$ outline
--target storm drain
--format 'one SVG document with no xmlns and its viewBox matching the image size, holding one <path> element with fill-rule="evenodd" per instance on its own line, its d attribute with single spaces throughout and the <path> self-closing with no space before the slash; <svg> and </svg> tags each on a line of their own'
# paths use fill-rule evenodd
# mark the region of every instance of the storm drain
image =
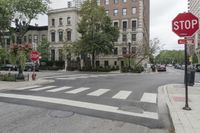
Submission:
<svg viewBox="0 0 200 133">
<path fill-rule="evenodd" d="M 57 110 L 53 110 L 55 111 L 51 111 L 48 113 L 48 117 L 49 116 L 53 118 L 68 118 L 74 115 L 74 112 L 63 111 Z"/>
</svg>

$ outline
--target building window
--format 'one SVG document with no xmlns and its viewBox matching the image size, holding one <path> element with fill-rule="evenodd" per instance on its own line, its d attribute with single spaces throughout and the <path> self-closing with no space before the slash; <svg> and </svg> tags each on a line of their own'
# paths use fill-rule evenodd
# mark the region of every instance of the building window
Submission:
<svg viewBox="0 0 200 133">
<path fill-rule="evenodd" d="M 63 31 L 59 31 L 59 42 L 62 42 L 63 40 Z"/>
<path fill-rule="evenodd" d="M 71 31 L 67 31 L 67 41 L 71 41 Z"/>
<path fill-rule="evenodd" d="M 126 0 L 122 0 L 123 3 L 126 3 L 128 1 Z"/>
<path fill-rule="evenodd" d="M 34 43 L 36 43 L 37 45 L 38 41 L 38 35 L 34 35 Z"/>
<path fill-rule="evenodd" d="M 96 67 L 99 67 L 100 65 L 100 61 L 96 61 Z"/>
<path fill-rule="evenodd" d="M 117 4 L 118 2 L 118 0 L 114 0 L 114 4 Z"/>
<path fill-rule="evenodd" d="M 127 15 L 127 10 L 128 9 L 124 8 L 122 10 L 122 15 L 125 16 Z"/>
<path fill-rule="evenodd" d="M 32 43 L 32 35 L 29 35 L 28 40 L 29 43 Z"/>
<path fill-rule="evenodd" d="M 53 19 L 51 20 L 52 26 L 55 26 L 55 19 Z"/>
<path fill-rule="evenodd" d="M 51 42 L 55 42 L 55 32 L 51 32 Z"/>
<path fill-rule="evenodd" d="M 63 21 L 62 23 L 63 19 L 61 18 L 59 18 L 59 26 L 62 26 L 63 25 Z"/>
<path fill-rule="evenodd" d="M 127 42 L 127 35 L 125 34 L 122 35 L 122 40 L 123 42 Z"/>
<path fill-rule="evenodd" d="M 71 25 L 71 17 L 67 17 L 67 25 Z"/>
<path fill-rule="evenodd" d="M 136 47 L 132 47 L 132 54 L 136 54 Z"/>
<path fill-rule="evenodd" d="M 71 1 L 69 1 L 68 4 L 68 8 L 71 8 Z"/>
<path fill-rule="evenodd" d="M 118 22 L 114 22 L 114 27 L 118 27 L 117 28 L 119 27 Z"/>
<path fill-rule="evenodd" d="M 117 61 L 114 61 L 114 65 L 117 66 Z"/>
<path fill-rule="evenodd" d="M 136 14 L 136 8 L 134 6 L 132 9 L 132 14 Z"/>
<path fill-rule="evenodd" d="M 127 29 L 127 21 L 123 21 L 123 31 L 126 31 Z"/>
<path fill-rule="evenodd" d="M 137 22 L 138 21 L 134 20 L 132 22 L 132 31 L 136 31 L 137 26 Z"/>
<path fill-rule="evenodd" d="M 46 35 L 42 35 L 42 41 L 46 40 L 46 38 L 47 40 Z"/>
<path fill-rule="evenodd" d="M 132 41 L 136 41 L 136 34 L 132 34 L 132 38 L 131 36 Z"/>
<path fill-rule="evenodd" d="M 122 49 L 122 55 L 126 55 L 127 53 L 127 49 L 128 48 L 124 47 Z"/>
<path fill-rule="evenodd" d="M 53 48 L 51 51 L 51 61 L 55 61 L 55 50 Z"/>
<path fill-rule="evenodd" d="M 105 11 L 107 16 L 109 15 L 109 11 L 107 10 Z"/>
<path fill-rule="evenodd" d="M 107 61 L 108 60 L 104 61 L 104 67 L 108 67 L 109 66 L 109 62 Z"/>
<path fill-rule="evenodd" d="M 26 44 L 27 40 L 27 36 L 24 36 L 24 41 Z"/>
<path fill-rule="evenodd" d="M 109 0 L 105 0 L 105 5 L 108 5 L 109 4 Z"/>
<path fill-rule="evenodd" d="M 118 10 L 116 9 L 114 9 L 114 16 L 118 16 Z"/>
<path fill-rule="evenodd" d="M 62 49 L 59 49 L 59 61 L 63 61 L 63 53 Z"/>
<path fill-rule="evenodd" d="M 114 48 L 114 55 L 118 55 L 118 48 Z"/>
</svg>

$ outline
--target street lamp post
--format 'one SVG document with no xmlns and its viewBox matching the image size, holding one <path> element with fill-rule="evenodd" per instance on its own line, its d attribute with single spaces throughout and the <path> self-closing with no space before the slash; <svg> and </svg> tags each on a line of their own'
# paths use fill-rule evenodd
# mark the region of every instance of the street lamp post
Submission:
<svg viewBox="0 0 200 133">
<path fill-rule="evenodd" d="M 16 41 L 17 45 L 23 44 L 22 43 L 22 38 L 24 34 L 25 33 L 27 28 L 27 24 L 25 20 L 20 21 L 17 17 L 15 20 L 16 32 L 17 40 Z M 19 63 L 19 72 L 17 76 L 17 79 L 24 80 L 23 69 L 22 71 L 22 67 Z"/>
<path fill-rule="evenodd" d="M 129 40 L 128 45 L 128 66 L 129 72 L 131 70 L 130 61 L 130 52 L 131 54 L 130 50 L 131 46 L 131 42 Z"/>
</svg>

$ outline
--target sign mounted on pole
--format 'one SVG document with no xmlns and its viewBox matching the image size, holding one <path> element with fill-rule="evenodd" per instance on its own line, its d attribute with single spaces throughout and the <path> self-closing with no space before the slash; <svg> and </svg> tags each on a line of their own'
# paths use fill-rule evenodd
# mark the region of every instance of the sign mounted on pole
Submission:
<svg viewBox="0 0 200 133">
<path fill-rule="evenodd" d="M 195 16 L 191 13 L 181 13 L 177 15 L 172 22 L 172 31 L 178 35 L 180 37 L 184 37 L 193 36 L 197 31 L 199 28 L 199 21 L 198 17 Z"/>
<path fill-rule="evenodd" d="M 185 106 L 182 108 L 185 110 L 191 110 L 188 103 L 188 60 L 187 49 L 187 45 L 189 40 L 187 39 L 186 39 L 187 37 L 191 37 L 198 31 L 199 27 L 199 21 L 198 17 L 197 17 L 191 13 L 180 13 L 173 19 L 172 24 L 172 31 L 180 37 L 184 37 L 186 38 L 178 41 L 179 44 L 186 44 L 184 45 L 185 49 Z"/>
</svg>

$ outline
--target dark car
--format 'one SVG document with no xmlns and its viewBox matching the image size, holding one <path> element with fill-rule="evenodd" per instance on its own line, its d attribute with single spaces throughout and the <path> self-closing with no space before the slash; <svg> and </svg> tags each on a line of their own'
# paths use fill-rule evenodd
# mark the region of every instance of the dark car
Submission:
<svg viewBox="0 0 200 133">
<path fill-rule="evenodd" d="M 158 73 L 159 72 L 164 71 L 166 71 L 166 66 L 164 65 L 158 65 L 157 68 Z"/>
<path fill-rule="evenodd" d="M 25 65 L 24 71 L 33 71 L 34 69 L 34 64 L 35 66 L 35 71 L 39 71 L 39 65 L 37 63 L 35 64 L 32 62 L 27 62 Z"/>
<path fill-rule="evenodd" d="M 196 67 L 195 65 L 196 72 L 200 72 L 200 64 L 196 64 Z"/>
<path fill-rule="evenodd" d="M 17 71 L 17 66 L 10 64 L 5 64 L 1 66 L 0 69 L 0 70 L 11 71 Z"/>
</svg>

